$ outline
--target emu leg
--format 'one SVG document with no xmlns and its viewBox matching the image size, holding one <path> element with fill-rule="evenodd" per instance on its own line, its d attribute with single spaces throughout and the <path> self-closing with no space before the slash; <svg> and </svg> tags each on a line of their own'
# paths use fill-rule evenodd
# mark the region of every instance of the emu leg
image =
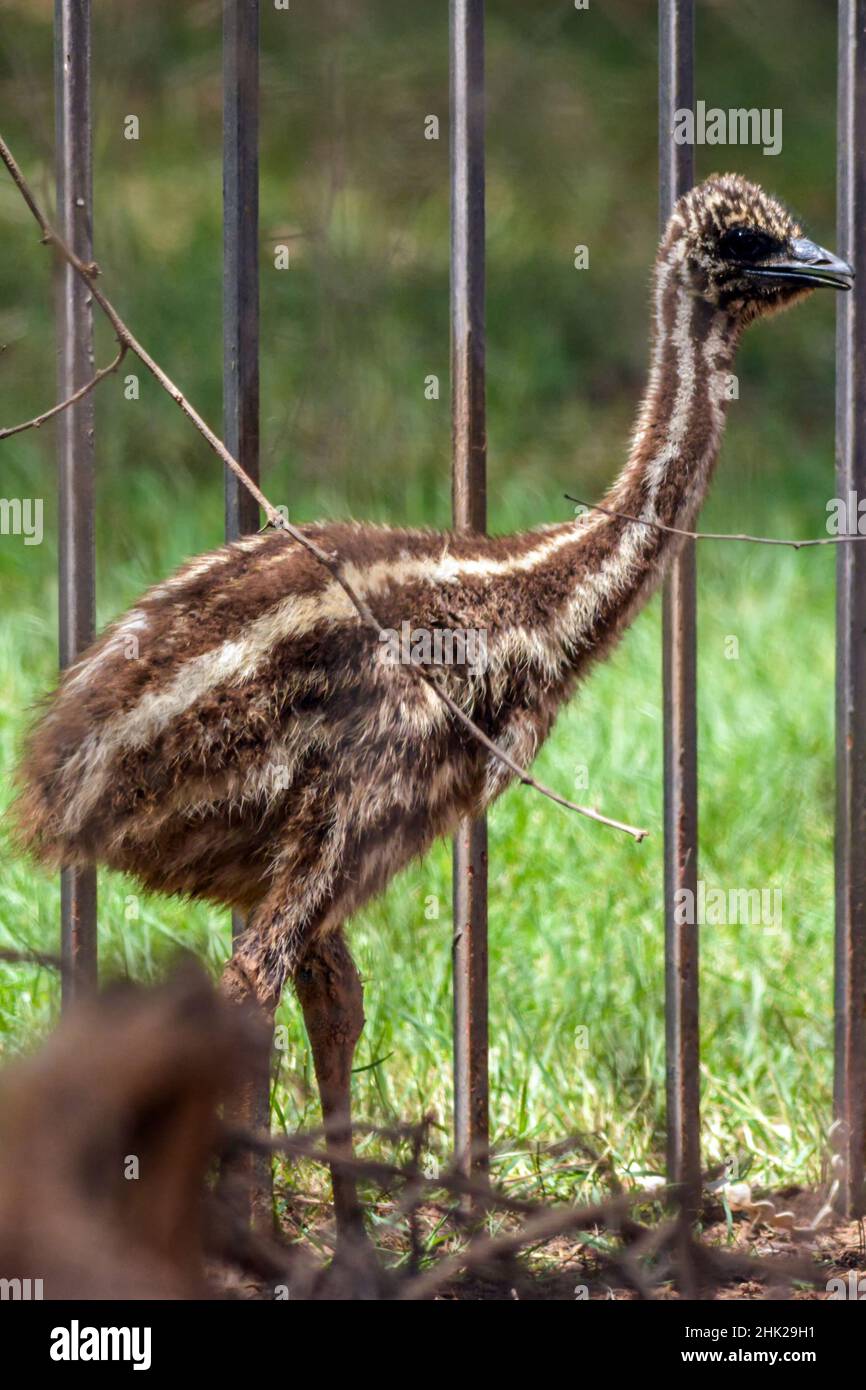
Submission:
<svg viewBox="0 0 866 1390">
<path fill-rule="evenodd" d="M 273 1038 L 274 1016 L 279 997 L 258 984 L 234 955 L 224 969 L 220 983 L 221 990 L 232 1002 L 259 1013 L 262 1026 L 254 1048 L 250 1068 L 226 1109 L 225 1118 L 229 1127 L 248 1133 L 268 1134 L 270 1127 L 270 1060 Z M 222 1192 L 243 1221 L 254 1229 L 265 1232 L 273 1228 L 272 1162 L 269 1154 L 246 1151 L 239 1156 L 225 1162 L 220 1177 Z"/>
<path fill-rule="evenodd" d="M 364 1025 L 362 983 L 341 931 L 332 932 L 313 942 L 294 974 L 294 983 L 302 1008 L 313 1057 L 326 1131 L 326 1144 L 332 1160 L 352 1156 L 350 1093 L 351 1069 L 356 1044 Z M 363 1218 L 354 1177 L 332 1165 L 332 1182 L 338 1240 L 354 1242 L 364 1238 Z"/>
</svg>

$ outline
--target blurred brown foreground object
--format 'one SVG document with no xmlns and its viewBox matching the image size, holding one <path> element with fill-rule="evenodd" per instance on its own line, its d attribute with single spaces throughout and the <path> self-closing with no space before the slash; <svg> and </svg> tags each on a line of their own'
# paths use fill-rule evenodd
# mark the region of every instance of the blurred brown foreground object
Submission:
<svg viewBox="0 0 866 1390">
<path fill-rule="evenodd" d="M 188 1298 L 206 1296 L 204 1257 L 219 1235 L 219 1210 L 205 1180 L 223 1139 L 218 1107 L 244 1077 L 256 1052 L 256 1022 L 218 996 L 202 972 L 189 964 L 156 990 L 121 984 L 71 1010 L 37 1054 L 8 1066 L 0 1075 L 0 1277 L 41 1280 L 45 1299 Z"/>
</svg>

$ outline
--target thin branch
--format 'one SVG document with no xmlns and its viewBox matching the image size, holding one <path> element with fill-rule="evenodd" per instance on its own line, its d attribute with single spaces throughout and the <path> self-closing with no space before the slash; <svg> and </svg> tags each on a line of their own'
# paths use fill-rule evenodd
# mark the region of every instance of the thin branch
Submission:
<svg viewBox="0 0 866 1390">
<path fill-rule="evenodd" d="M 609 516 L 652 528 L 667 533 L 695 540 L 733 541 L 786 547 L 798 550 L 804 548 L 833 545 L 866 540 L 866 535 L 844 535 L 819 538 L 793 539 L 765 537 L 743 533 L 716 533 L 696 532 L 614 510 L 565 494 L 565 499 L 590 510 L 597 511 Z"/>
<path fill-rule="evenodd" d="M 365 600 L 357 594 L 343 573 L 338 556 L 325 551 L 278 512 L 180 390 L 136 338 L 96 282 L 100 270 L 96 263 L 85 263 L 70 249 L 45 217 L 5 141 L 0 137 L 0 156 L 40 228 L 43 241 L 54 246 L 88 286 L 94 299 L 112 325 L 119 342 L 133 352 L 175 402 L 222 461 L 257 501 L 274 528 L 285 532 L 306 549 L 325 567 L 346 594 L 364 624 L 379 637 L 383 629 Z M 631 835 L 639 843 L 649 831 L 606 817 L 594 809 L 581 806 L 557 794 L 533 777 L 482 731 L 416 660 L 412 659 L 407 665 L 414 670 L 474 738 L 526 785 L 558 804 L 592 820 Z"/>
<path fill-rule="evenodd" d="M 624 1207 L 623 1198 L 582 1208 L 559 1206 L 538 1209 L 522 1226 L 512 1233 L 475 1237 L 466 1249 L 444 1257 L 421 1274 L 403 1284 L 395 1294 L 399 1301 L 422 1301 L 430 1298 L 444 1283 L 474 1268 L 487 1267 L 509 1256 L 516 1256 L 527 1245 L 543 1244 L 554 1238 L 609 1224 L 616 1217 L 618 1208 Z"/>
<path fill-rule="evenodd" d="M 0 963 L 36 965 L 59 970 L 61 969 L 61 959 L 55 955 L 33 951 L 2 948 L 0 952 Z"/>
<path fill-rule="evenodd" d="M 226 1136 L 230 1146 L 226 1151 L 231 1154 L 241 1149 L 264 1153 L 280 1153 L 295 1160 L 304 1159 L 338 1173 L 376 1183 L 386 1190 L 395 1180 L 410 1179 L 424 1200 L 431 1200 L 436 1192 L 445 1191 L 452 1198 L 472 1198 L 480 1207 L 510 1215 L 531 1216 L 550 1211 L 549 1207 L 535 1201 L 508 1196 L 505 1192 L 485 1185 L 451 1167 L 429 1177 L 418 1171 L 407 1171 L 406 1165 L 354 1155 L 337 1155 L 315 1142 L 314 1132 L 296 1132 L 279 1136 L 254 1134 L 249 1131 L 237 1130 Z M 631 1208 L 646 1203 L 646 1195 L 639 1193 L 616 1194 L 605 1203 L 610 1222 L 619 1225 L 628 1218 Z M 567 1215 L 574 1212 L 575 1208 L 556 1208 Z M 326 1131 L 329 1127 L 323 1126 L 319 1132 Z"/>
<path fill-rule="evenodd" d="M 100 272 L 96 262 L 85 263 L 71 250 L 45 217 L 5 141 L 0 135 L 0 156 L 41 230 L 43 243 L 53 245 L 88 286 L 94 299 L 112 325 L 119 341 L 127 345 L 191 421 L 223 463 L 234 473 L 256 499 L 275 528 L 285 530 L 299 541 L 302 537 L 276 510 L 174 383 L 136 338 L 96 282 Z M 302 541 L 323 563 L 329 558 L 305 537 Z"/>
<path fill-rule="evenodd" d="M 431 677 L 420 663 L 410 659 L 409 665 L 420 675 L 422 680 L 436 693 L 450 711 L 473 735 L 476 739 L 495 756 L 524 784 L 534 789 L 552 801 L 585 817 L 630 835 L 639 843 L 648 835 L 648 831 L 608 817 L 595 809 L 583 806 L 566 799 L 536 779 L 508 755 L 501 747 L 492 740 L 462 711 L 457 703 L 444 691 L 435 678 Z"/>
<path fill-rule="evenodd" d="M 93 378 L 69 397 L 38 416 L 12 427 L 0 429 L 0 441 L 31 428 L 36 429 L 86 396 L 107 376 L 117 370 L 127 353 L 128 345 L 121 341 L 118 353 L 111 363 L 97 371 Z"/>
</svg>

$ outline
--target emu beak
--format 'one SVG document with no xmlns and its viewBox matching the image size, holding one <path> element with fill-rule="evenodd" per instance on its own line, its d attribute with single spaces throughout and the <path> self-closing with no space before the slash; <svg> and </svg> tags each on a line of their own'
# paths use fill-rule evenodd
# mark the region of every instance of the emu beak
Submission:
<svg viewBox="0 0 866 1390">
<path fill-rule="evenodd" d="M 790 255 L 759 266 L 743 267 L 749 274 L 779 283 L 795 286 L 828 287 L 850 291 L 856 274 L 851 266 L 828 250 L 805 238 L 799 238 L 792 242 Z"/>
</svg>

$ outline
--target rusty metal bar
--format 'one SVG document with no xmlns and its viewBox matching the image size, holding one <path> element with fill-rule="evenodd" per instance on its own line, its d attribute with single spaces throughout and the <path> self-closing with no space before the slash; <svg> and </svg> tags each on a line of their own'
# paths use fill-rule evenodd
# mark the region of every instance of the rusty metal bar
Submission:
<svg viewBox="0 0 866 1390">
<path fill-rule="evenodd" d="M 224 314 L 224 429 L 226 446 L 254 481 L 259 480 L 259 311 L 258 200 L 259 0 L 223 0 L 223 81 L 224 85 L 223 142 L 224 251 L 223 264 Z M 225 468 L 225 534 L 229 541 L 258 530 L 260 524 L 258 504 L 229 469 Z"/>
<path fill-rule="evenodd" d="M 94 398 L 91 394 L 57 417 L 59 512 L 59 657 L 61 669 L 73 663 L 93 639 L 95 620 L 94 470 Z M 90 93 L 90 0 L 55 0 L 54 35 L 57 223 L 61 234 L 82 261 L 92 261 L 92 157 Z M 62 1002 L 64 1007 L 97 986 L 96 873 L 92 867 L 61 870 L 61 924 Z M 56 311 L 58 358 L 58 400 L 68 397 L 94 375 L 92 306 L 87 288 L 67 264 L 58 264 Z"/>
<path fill-rule="evenodd" d="M 223 9 L 223 352 L 224 436 L 227 447 L 254 481 L 259 481 L 259 298 L 258 199 L 259 0 L 224 0 Z M 259 529 L 259 504 L 228 468 L 224 468 L 225 536 L 230 541 Z M 244 915 L 236 912 L 233 916 L 233 938 L 237 938 L 247 924 Z"/>
<path fill-rule="evenodd" d="M 696 575 L 694 542 L 687 541 L 672 566 L 663 591 L 665 985 L 667 1137 L 668 1180 L 676 1184 L 689 1210 L 696 1210 L 700 1199 L 698 926 L 678 923 L 675 918 L 676 892 L 687 888 L 697 899 L 698 806 L 696 655 Z M 692 146 L 676 144 L 673 137 L 675 111 L 694 105 L 694 0 L 659 0 L 659 182 L 661 227 L 665 226 L 675 201 L 694 183 L 694 156 Z"/>
<path fill-rule="evenodd" d="M 259 179 L 258 156 L 259 99 L 259 0 L 223 0 L 223 394 L 224 436 L 227 447 L 254 481 L 259 481 Z M 234 1204 L 243 1220 L 265 1233 L 272 1223 L 270 1196 L 271 1165 L 268 1155 L 250 1152 L 225 1170 Z M 230 541 L 260 529 L 259 505 L 227 467 L 224 471 L 225 537 Z M 270 1056 L 262 1056 L 260 1066 L 250 1080 L 243 1122 L 262 1134 L 270 1129 Z M 232 914 L 232 937 L 234 943 L 247 927 L 247 915 L 237 911 Z"/>
<path fill-rule="evenodd" d="M 865 1213 L 864 1158 L 866 1151 L 866 641 L 866 554 L 859 545 L 842 545 L 837 549 L 837 578 L 835 944 L 835 1058 L 834 1099 L 836 1148 L 841 1160 L 838 1206 L 851 1218 Z M 839 297 L 837 309 L 836 485 L 838 497 L 866 496 L 866 435 L 861 425 L 866 415 L 866 0 L 840 0 L 838 68 L 838 253 L 853 264 L 858 273 L 853 291 Z"/>
<path fill-rule="evenodd" d="M 450 0 L 451 318 L 452 486 L 454 527 L 483 532 L 486 526 L 485 296 L 484 31 L 484 0 Z M 461 1172 L 479 1179 L 487 1174 L 489 1137 L 487 879 L 487 819 L 462 821 L 453 841 L 453 945 L 455 1154 Z"/>
<path fill-rule="evenodd" d="M 223 0 L 223 393 L 224 437 L 227 447 L 253 480 L 259 482 L 259 298 L 258 209 L 259 0 Z M 225 536 L 230 541 L 260 529 L 259 505 L 227 466 L 224 470 Z M 246 928 L 245 914 L 233 913 L 233 939 Z"/>
</svg>

